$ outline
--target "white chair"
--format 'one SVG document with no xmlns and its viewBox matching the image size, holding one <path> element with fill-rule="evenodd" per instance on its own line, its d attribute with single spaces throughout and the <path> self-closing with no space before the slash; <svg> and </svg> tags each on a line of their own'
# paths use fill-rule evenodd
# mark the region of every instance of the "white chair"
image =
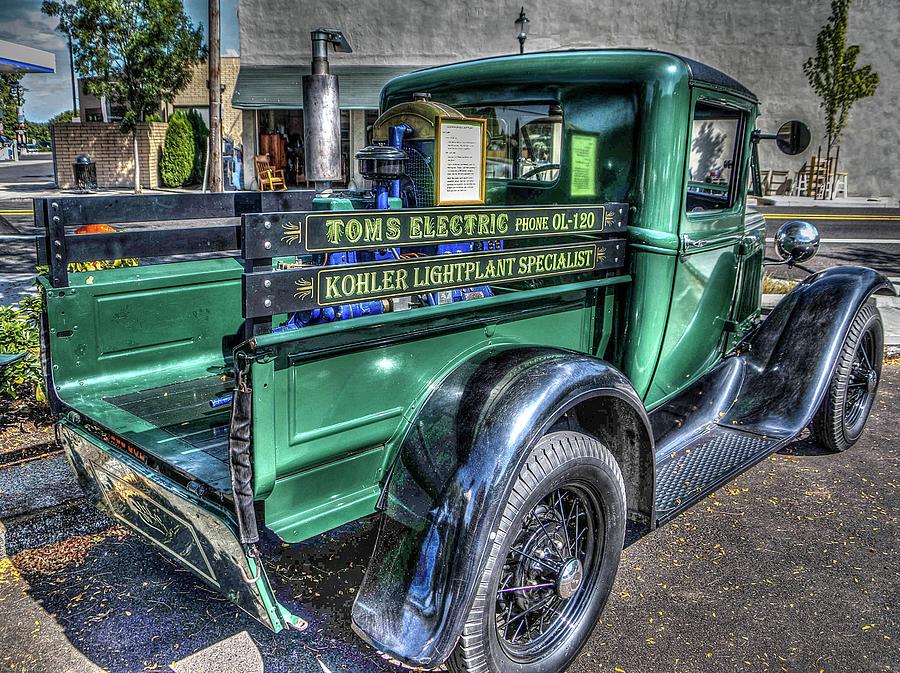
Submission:
<svg viewBox="0 0 900 673">
<path fill-rule="evenodd" d="M 833 199 L 838 198 L 838 194 L 841 194 L 840 198 L 848 198 L 848 174 L 845 172 L 837 172 L 832 179 L 829 191 L 829 199 Z"/>
</svg>

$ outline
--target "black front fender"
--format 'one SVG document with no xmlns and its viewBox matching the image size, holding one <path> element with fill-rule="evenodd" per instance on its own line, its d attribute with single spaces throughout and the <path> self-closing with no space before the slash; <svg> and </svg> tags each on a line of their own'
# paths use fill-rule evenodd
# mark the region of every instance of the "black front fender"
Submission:
<svg viewBox="0 0 900 673">
<path fill-rule="evenodd" d="M 547 348 L 513 348 L 483 352 L 461 365 L 442 382 L 426 401 L 403 441 L 386 494 L 385 514 L 372 559 L 351 612 L 355 629 L 366 641 L 410 665 L 428 667 L 440 665 L 452 652 L 469 609 L 495 526 L 512 485 L 532 446 L 565 411 L 588 398 L 607 396 L 622 400 L 637 411 L 649 436 L 649 422 L 640 400 L 625 376 L 609 364 L 586 355 Z"/>
<path fill-rule="evenodd" d="M 805 279 L 776 306 L 760 327 L 738 347 L 744 367 L 744 380 L 734 405 L 719 423 L 774 437 L 792 437 L 798 435 L 810 422 L 825 395 L 834 372 L 840 352 L 853 320 L 862 305 L 874 294 L 894 294 L 893 286 L 884 275 L 865 267 L 843 266 L 826 269 Z"/>
</svg>

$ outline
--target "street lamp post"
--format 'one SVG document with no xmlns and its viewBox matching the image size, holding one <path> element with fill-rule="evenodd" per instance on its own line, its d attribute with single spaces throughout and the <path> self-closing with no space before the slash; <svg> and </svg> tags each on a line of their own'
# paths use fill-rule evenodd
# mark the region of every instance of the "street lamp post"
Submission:
<svg viewBox="0 0 900 673">
<path fill-rule="evenodd" d="M 524 10 L 524 6 L 522 6 L 518 17 L 515 21 L 516 30 L 520 48 L 520 54 L 524 53 L 524 45 L 527 38 L 530 20 L 526 16 Z"/>
</svg>

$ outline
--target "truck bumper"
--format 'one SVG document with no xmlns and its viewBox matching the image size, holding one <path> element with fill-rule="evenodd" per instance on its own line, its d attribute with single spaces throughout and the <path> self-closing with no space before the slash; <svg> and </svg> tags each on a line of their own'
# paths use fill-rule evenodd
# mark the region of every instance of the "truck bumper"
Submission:
<svg viewBox="0 0 900 673">
<path fill-rule="evenodd" d="M 233 514 L 213 503 L 203 500 L 130 456 L 118 451 L 100 439 L 64 421 L 59 424 L 60 438 L 66 454 L 87 497 L 96 505 L 224 595 L 248 614 L 276 632 L 288 626 L 303 629 L 307 623 L 277 603 L 264 569 L 258 559 L 248 556 L 237 537 L 237 528 Z"/>
</svg>

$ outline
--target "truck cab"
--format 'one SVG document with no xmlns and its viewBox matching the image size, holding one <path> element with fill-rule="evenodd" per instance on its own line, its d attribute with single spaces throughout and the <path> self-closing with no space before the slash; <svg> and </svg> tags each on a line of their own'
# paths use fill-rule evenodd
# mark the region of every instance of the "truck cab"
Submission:
<svg viewBox="0 0 900 673">
<path fill-rule="evenodd" d="M 306 168 L 319 189 L 299 192 L 36 199 L 34 212 L 47 229 L 38 253 L 50 269 L 40 280 L 45 303 L 43 351 L 47 384 L 63 444 L 86 492 L 110 513 L 274 630 L 305 627 L 304 607 L 291 602 L 276 561 L 286 548 L 362 517 L 379 516 L 379 536 L 350 617 L 363 640 L 409 665 L 467 671 L 562 671 L 577 653 L 606 603 L 623 547 L 658 527 L 811 427 L 824 446 L 842 451 L 858 439 L 877 391 L 883 338 L 872 294 L 894 292 L 886 278 L 867 268 L 843 267 L 813 274 L 761 322 L 760 303 L 765 244 L 764 219 L 746 204 L 759 106 L 755 96 L 731 77 L 689 58 L 645 50 L 583 50 L 509 56 L 436 67 L 399 77 L 385 87 L 371 145 L 358 158 L 372 188 L 357 193 L 329 189 L 328 106 L 308 110 L 320 154 Z M 325 30 L 313 32 L 314 66 L 308 91 L 325 101 L 337 87 L 327 69 L 327 46 L 342 42 Z M 777 239 L 787 264 L 814 254 L 817 237 L 810 226 L 791 225 Z M 126 230 L 78 236 L 74 227 L 100 221 Z M 132 223 L 181 219 L 177 232 Z"/>
</svg>

